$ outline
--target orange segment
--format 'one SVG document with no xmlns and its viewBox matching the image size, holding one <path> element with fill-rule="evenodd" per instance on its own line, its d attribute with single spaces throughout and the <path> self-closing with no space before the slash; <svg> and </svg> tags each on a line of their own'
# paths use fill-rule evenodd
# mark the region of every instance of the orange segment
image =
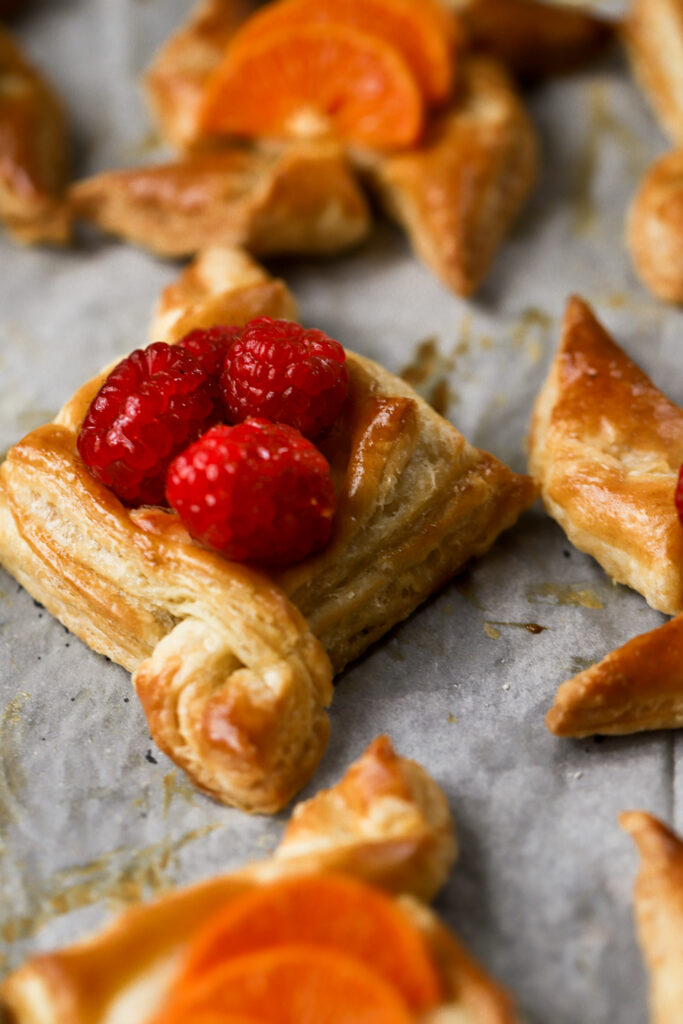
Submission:
<svg viewBox="0 0 683 1024">
<path fill-rule="evenodd" d="M 435 0 L 281 0 L 264 8 L 248 19 L 234 39 L 233 45 L 240 46 L 264 33 L 304 24 L 327 24 L 333 22 L 350 26 L 384 39 L 398 51 L 412 70 L 426 99 L 437 102 L 446 98 L 451 91 L 453 72 L 453 54 L 456 37 L 456 20 Z"/>
<path fill-rule="evenodd" d="M 301 137 L 332 135 L 349 142 L 389 149 L 412 145 L 420 135 L 423 118 L 423 102 L 416 78 L 400 54 L 387 41 L 352 27 L 331 23 L 323 25 L 297 25 L 261 34 L 241 45 L 232 45 L 207 84 L 201 122 L 205 131 L 235 135 Z"/>
<path fill-rule="evenodd" d="M 182 987 L 207 973 L 227 959 L 289 943 L 303 943 L 337 950 L 375 970 L 397 989 L 412 1009 L 425 1010 L 436 1004 L 441 997 L 441 983 L 426 942 L 393 900 L 374 888 L 344 876 L 328 875 L 290 879 L 254 889 L 234 900 L 215 914 L 195 936 L 179 983 Z"/>
<path fill-rule="evenodd" d="M 413 1024 L 414 1020 L 400 996 L 381 976 L 359 962 L 337 952 L 312 946 L 289 945 L 240 957 L 227 962 L 182 991 L 165 1012 L 155 1019 L 155 1024 L 199 1024 L 206 1013 L 242 1014 L 275 1024 Z"/>
</svg>

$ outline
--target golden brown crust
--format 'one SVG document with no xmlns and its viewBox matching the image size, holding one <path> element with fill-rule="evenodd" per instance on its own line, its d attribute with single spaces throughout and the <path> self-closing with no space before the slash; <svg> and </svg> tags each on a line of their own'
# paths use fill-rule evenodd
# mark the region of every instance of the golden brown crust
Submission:
<svg viewBox="0 0 683 1024">
<path fill-rule="evenodd" d="M 60 952 L 34 958 L 0 985 L 0 1003 L 12 1012 L 14 1024 L 144 1024 L 162 1001 L 189 936 L 222 903 L 254 886 L 294 875 L 331 871 L 347 873 L 396 893 L 402 908 L 428 940 L 445 981 L 445 1001 L 437 1020 L 465 1020 L 470 1024 L 513 1024 L 517 1020 L 509 997 L 492 981 L 430 910 L 414 898 L 439 888 L 455 858 L 454 826 L 442 791 L 418 764 L 396 756 L 387 738 L 377 739 L 337 786 L 297 808 L 283 840 L 271 859 L 175 892 L 148 905 L 133 908 L 91 938 Z M 438 871 L 426 881 L 424 849 L 437 852 Z"/>
<path fill-rule="evenodd" d="M 614 36 L 614 28 L 612 24 L 585 11 L 556 4 L 543 3 L 536 0 L 451 0 L 451 4 L 458 13 L 467 31 L 473 47 L 496 57 L 521 78 L 530 79 L 569 72 L 597 56 Z"/>
<path fill-rule="evenodd" d="M 678 150 L 656 161 L 645 176 L 631 205 L 628 221 L 628 246 L 635 268 L 643 281 L 655 295 L 667 301 L 683 303 L 683 150 Z"/>
<path fill-rule="evenodd" d="M 15 240 L 26 243 L 46 242 L 61 243 L 67 241 L 70 234 L 70 217 L 64 194 L 68 171 L 67 136 L 65 118 L 60 102 L 46 81 L 25 59 L 9 33 L 0 26 L 0 219 Z"/>
<path fill-rule="evenodd" d="M 106 172 L 76 184 L 69 193 L 74 215 L 95 223 L 104 230 L 145 247 L 162 256 L 184 256 L 210 245 L 242 246 L 259 255 L 282 253 L 334 253 L 356 244 L 368 233 L 370 222 L 369 208 L 342 150 L 333 143 L 303 143 L 290 146 L 279 152 L 235 147 L 193 156 L 172 164 Z"/>
<path fill-rule="evenodd" d="M 683 455 L 683 410 L 670 402 L 610 338 L 585 302 L 575 296 L 568 304 L 562 339 L 557 354 L 535 404 L 529 441 L 529 469 L 540 486 L 546 510 L 564 529 L 572 543 L 595 558 L 612 578 L 639 591 L 652 607 L 671 615 L 683 610 L 683 533 L 674 504 L 674 490 Z"/>
<path fill-rule="evenodd" d="M 624 23 L 623 36 L 636 78 L 653 107 L 663 128 L 674 142 L 683 145 L 683 0 L 633 0 Z"/>
<path fill-rule="evenodd" d="M 641 866 L 634 891 L 634 904 L 640 944 L 650 975 L 649 1003 L 651 1024 L 681 1024 L 683 1009 L 683 844 L 677 835 L 654 817 L 644 812 L 629 812 L 620 815 L 620 824 L 635 840 L 641 856 Z"/>
<path fill-rule="evenodd" d="M 545 718 L 549 730 L 559 736 L 581 737 L 596 733 L 619 734 L 664 728 L 679 728 L 683 726 L 683 616 L 679 615 L 661 627 L 636 637 L 620 648 L 611 652 L 600 662 L 562 684 L 556 693 L 554 705 Z"/>
<path fill-rule="evenodd" d="M 87 472 L 76 452 L 77 430 L 104 376 L 84 384 L 52 424 L 35 431 L 11 450 L 0 472 L 0 552 L 5 565 L 44 605 L 90 645 L 131 670 L 155 740 L 206 792 L 245 809 L 271 811 L 283 806 L 312 773 L 326 746 L 328 723 L 325 708 L 331 698 L 331 667 L 337 672 L 476 555 L 484 552 L 535 498 L 534 484 L 471 445 L 404 383 L 369 361 L 347 352 L 350 386 L 345 409 L 321 446 L 330 464 L 339 500 L 333 537 L 326 550 L 275 577 L 234 565 L 194 544 L 170 511 L 128 510 Z"/>
<path fill-rule="evenodd" d="M 452 107 L 435 119 L 423 144 L 413 151 L 387 156 L 372 155 L 367 160 L 370 177 L 389 212 L 406 228 L 416 253 L 451 290 L 464 297 L 474 292 L 485 277 L 499 246 L 515 220 L 537 177 L 538 147 L 536 133 L 509 76 L 500 64 L 487 57 L 468 57 L 462 64 L 462 88 Z"/>
</svg>

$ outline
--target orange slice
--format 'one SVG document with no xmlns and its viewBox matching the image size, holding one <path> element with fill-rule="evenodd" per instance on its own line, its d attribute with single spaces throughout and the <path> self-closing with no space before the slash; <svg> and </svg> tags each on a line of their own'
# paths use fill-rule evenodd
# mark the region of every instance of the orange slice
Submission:
<svg viewBox="0 0 683 1024">
<path fill-rule="evenodd" d="M 200 123 L 207 132 L 246 136 L 273 136 L 301 138 L 331 135 L 348 142 L 389 149 L 409 146 L 417 141 L 423 124 L 423 101 L 416 78 L 399 52 L 387 41 L 353 27 L 332 23 L 324 24 L 296 24 L 246 38 L 244 45 L 230 45 L 221 63 L 207 83 Z"/>
<path fill-rule="evenodd" d="M 336 950 L 372 968 L 399 991 L 409 1007 L 417 1011 L 428 1009 L 440 1001 L 442 986 L 428 947 L 422 936 L 391 898 L 371 886 L 343 876 L 325 875 L 291 879 L 256 888 L 232 901 L 213 916 L 194 937 L 179 984 L 183 986 L 213 970 L 225 960 L 267 948 L 292 943 L 303 943 Z"/>
<path fill-rule="evenodd" d="M 397 991 L 378 974 L 361 963 L 336 951 L 303 945 L 287 945 L 241 957 L 227 962 L 178 993 L 168 1009 L 155 1019 L 156 1024 L 200 1024 L 208 1013 L 224 1014 L 229 1022 L 236 1013 L 274 1024 L 414 1024 L 414 1020 Z"/>
<path fill-rule="evenodd" d="M 240 46 L 264 33 L 303 24 L 328 24 L 332 22 L 350 26 L 384 39 L 398 51 L 412 70 L 427 101 L 436 102 L 444 100 L 451 91 L 453 75 L 453 54 L 456 41 L 456 20 L 435 0 L 281 0 L 264 8 L 248 19 L 234 39 L 234 45 Z"/>
</svg>

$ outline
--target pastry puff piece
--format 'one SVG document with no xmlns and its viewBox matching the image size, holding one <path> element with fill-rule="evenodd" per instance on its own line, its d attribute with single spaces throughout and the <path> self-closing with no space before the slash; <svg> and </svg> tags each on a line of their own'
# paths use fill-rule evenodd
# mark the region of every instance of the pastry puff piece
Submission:
<svg viewBox="0 0 683 1024">
<path fill-rule="evenodd" d="M 569 72 L 597 56 L 614 36 L 613 24 L 584 11 L 554 3 L 543 3 L 536 0 L 448 0 L 448 5 L 458 13 L 467 31 L 472 46 L 501 60 L 518 76 L 524 79 L 531 79 Z"/>
<path fill-rule="evenodd" d="M 581 737 L 593 734 L 621 734 L 658 729 L 683 727 L 683 615 L 679 615 L 662 626 L 645 634 L 638 636 L 565 683 L 558 689 L 553 707 L 545 718 L 548 729 L 559 736 Z"/>
<path fill-rule="evenodd" d="M 24 243 L 47 242 L 62 243 L 68 240 L 70 232 L 70 216 L 64 197 L 68 169 L 67 136 L 64 114 L 60 103 L 50 87 L 38 72 L 27 62 L 9 33 L 0 25 L 0 220 L 15 239 Z"/>
<path fill-rule="evenodd" d="M 420 900 L 431 898 L 441 887 L 455 858 L 454 828 L 446 801 L 439 787 L 418 764 L 397 756 L 386 738 L 378 738 L 351 768 L 340 783 L 296 808 L 275 855 L 232 874 L 220 876 L 167 895 L 153 903 L 128 910 L 104 930 L 68 949 L 32 959 L 0 986 L 0 1002 L 12 1013 L 11 1024 L 145 1024 L 162 1004 L 190 936 L 222 905 L 253 887 L 290 877 L 328 872 L 344 873 L 389 890 L 429 943 L 445 983 L 446 1003 L 426 1019 L 457 1024 L 512 1024 L 518 1020 L 508 996 L 475 963 L 457 939 Z"/>
<path fill-rule="evenodd" d="M 634 72 L 639 83 L 657 114 L 661 126 L 674 143 L 683 146 L 683 0 L 633 0 L 624 23 L 623 36 Z"/>
<path fill-rule="evenodd" d="M 628 223 L 628 247 L 636 270 L 647 287 L 658 297 L 670 302 L 683 303 L 683 148 L 661 158 L 650 168 L 642 182 L 630 208 Z"/>
<path fill-rule="evenodd" d="M 327 745 L 332 677 L 495 540 L 536 497 L 531 479 L 516 475 L 492 456 L 473 447 L 404 383 L 374 363 L 348 351 L 349 395 L 342 413 L 320 446 L 329 462 L 338 498 L 334 535 L 325 550 L 278 574 L 268 575 L 230 561 L 193 543 L 172 513 L 159 509 L 129 510 L 91 476 L 76 453 L 79 424 L 105 375 L 86 383 L 52 423 L 36 430 L 12 449 L 0 471 L 0 560 L 31 594 L 92 647 L 130 670 L 156 743 L 207 793 L 244 809 L 275 812 L 310 778 Z M 248 309 L 236 322 L 255 315 L 253 296 Z M 207 307 L 198 303 L 200 324 Z"/>
<path fill-rule="evenodd" d="M 557 520 L 575 546 L 593 556 L 615 581 L 629 585 L 642 594 L 653 608 L 672 615 L 683 609 L 683 532 L 674 503 L 675 484 L 683 457 L 683 410 L 669 401 L 611 339 L 586 303 L 575 296 L 568 303 L 561 342 L 548 376 L 535 402 L 529 441 L 529 465 L 549 514 Z"/>
<path fill-rule="evenodd" d="M 651 1024 L 683 1024 L 683 843 L 677 835 L 654 817 L 644 812 L 634 811 L 620 815 L 620 824 L 634 839 L 641 856 L 641 865 L 634 892 L 634 903 L 639 939 L 650 977 L 649 1003 Z"/>
<path fill-rule="evenodd" d="M 515 220 L 536 179 L 540 154 L 536 132 L 511 80 L 501 64 L 488 57 L 468 57 L 461 69 L 461 90 L 450 108 L 434 119 L 424 142 L 417 148 L 397 155 L 367 154 L 365 160 L 371 180 L 389 213 L 406 229 L 417 254 L 449 288 L 462 297 L 472 294 L 484 278 L 502 241 Z"/>
<path fill-rule="evenodd" d="M 297 143 L 280 152 L 235 147 L 194 155 L 175 163 L 102 173 L 78 183 L 69 192 L 73 213 L 103 229 L 167 257 L 186 256 L 212 244 L 241 245 L 259 255 L 279 253 L 334 253 L 360 242 L 371 228 L 368 204 L 341 148 L 332 143 Z"/>
</svg>

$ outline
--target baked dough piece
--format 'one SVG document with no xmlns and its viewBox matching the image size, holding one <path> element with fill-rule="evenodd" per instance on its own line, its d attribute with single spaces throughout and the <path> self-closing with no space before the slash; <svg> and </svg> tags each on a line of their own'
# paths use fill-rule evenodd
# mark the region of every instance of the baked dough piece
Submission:
<svg viewBox="0 0 683 1024">
<path fill-rule="evenodd" d="M 593 556 L 612 578 L 639 591 L 653 608 L 672 615 L 683 609 L 683 531 L 674 506 L 674 491 L 683 456 L 683 410 L 669 401 L 610 338 L 585 302 L 575 297 L 569 300 L 560 347 L 535 404 L 529 441 L 529 465 L 549 514 L 558 521 L 577 548 Z"/>
<path fill-rule="evenodd" d="M 654 817 L 644 812 L 628 812 L 620 816 L 620 824 L 635 840 L 641 856 L 641 866 L 634 893 L 635 911 L 640 943 L 650 975 L 649 1003 L 651 1024 L 681 1024 L 683 1020 L 683 844 L 678 836 Z"/>
<path fill-rule="evenodd" d="M 679 728 L 683 726 L 683 616 L 679 615 L 661 627 L 636 637 L 620 648 L 610 653 L 600 662 L 562 684 L 558 690 L 553 707 L 545 718 L 550 731 L 560 736 L 582 737 L 593 734 L 620 734 L 665 728 Z"/>
<path fill-rule="evenodd" d="M 536 132 L 510 78 L 501 65 L 487 57 L 467 57 L 462 65 L 461 91 L 451 107 L 434 120 L 424 143 L 416 149 L 394 155 L 373 154 L 367 158 L 370 177 L 390 214 L 407 230 L 416 253 L 451 290 L 464 297 L 476 291 L 535 182 L 538 170 L 539 150 Z"/>
<path fill-rule="evenodd" d="M 149 102 L 164 138 L 180 150 L 192 148 L 199 140 L 199 110 L 202 100 L 204 86 L 211 72 L 216 68 L 231 37 L 239 25 L 253 10 L 248 0 L 200 0 L 185 23 L 162 46 L 154 57 L 145 75 L 144 83 Z"/>
<path fill-rule="evenodd" d="M 503 62 L 517 75 L 525 79 L 530 79 L 568 72 L 597 56 L 614 36 L 613 25 L 583 10 L 536 0 L 449 0 L 449 4 L 460 16 L 474 48 L 489 53 Z"/>
<path fill-rule="evenodd" d="M 0 220 L 15 239 L 24 243 L 47 242 L 64 243 L 70 235 L 70 218 L 64 195 L 68 169 L 67 137 L 65 120 L 61 105 L 51 88 L 39 73 L 27 62 L 9 33 L 0 26 L 0 185 Z"/>
<path fill-rule="evenodd" d="M 234 147 L 196 155 L 170 164 L 106 172 L 76 184 L 69 193 L 74 215 L 91 221 L 103 229 L 145 247 L 162 256 L 184 256 L 211 244 L 241 245 L 260 255 L 279 253 L 334 253 L 360 242 L 370 230 L 370 216 L 367 203 L 342 150 L 333 143 L 295 144 L 280 152 Z"/>
<path fill-rule="evenodd" d="M 201 548 L 189 538 L 174 514 L 158 509 L 128 510 L 85 469 L 76 452 L 77 430 L 104 375 L 83 386 L 53 422 L 33 432 L 11 450 L 0 472 L 0 560 L 31 594 L 91 646 L 134 672 L 134 681 L 156 742 L 208 793 L 248 810 L 273 811 L 281 808 L 310 777 L 326 746 L 332 677 L 474 557 L 484 552 L 536 497 L 534 484 L 474 447 L 418 397 L 410 387 L 369 360 L 347 352 L 351 388 L 344 410 L 320 447 L 330 463 L 339 501 L 334 533 L 326 550 L 277 575 L 268 576 Z"/>
<path fill-rule="evenodd" d="M 655 295 L 667 301 L 683 303 L 683 149 L 665 155 L 651 167 L 642 182 L 630 208 L 628 223 L 628 245 L 635 268 L 643 281 Z"/>
<path fill-rule="evenodd" d="M 623 36 L 635 75 L 656 113 L 663 129 L 676 144 L 683 145 L 683 0 L 633 0 L 624 24 Z"/>
<path fill-rule="evenodd" d="M 517 1018 L 509 998 L 471 958 L 456 938 L 418 898 L 428 898 L 442 885 L 455 856 L 453 824 L 443 792 L 418 764 L 396 756 L 386 738 L 377 739 L 338 785 L 296 809 L 279 847 L 270 859 L 165 896 L 151 904 L 133 908 L 91 938 L 60 952 L 34 958 L 0 985 L 0 1000 L 13 1014 L 13 1024 L 145 1024 L 163 1000 L 189 936 L 221 905 L 252 887 L 288 877 L 332 871 L 349 874 L 396 893 L 402 907 L 428 940 L 445 982 L 447 1002 L 433 1014 L 432 1021 L 474 1024 L 515 1024 Z M 439 871 L 425 871 L 423 850 L 438 851 Z"/>
</svg>

